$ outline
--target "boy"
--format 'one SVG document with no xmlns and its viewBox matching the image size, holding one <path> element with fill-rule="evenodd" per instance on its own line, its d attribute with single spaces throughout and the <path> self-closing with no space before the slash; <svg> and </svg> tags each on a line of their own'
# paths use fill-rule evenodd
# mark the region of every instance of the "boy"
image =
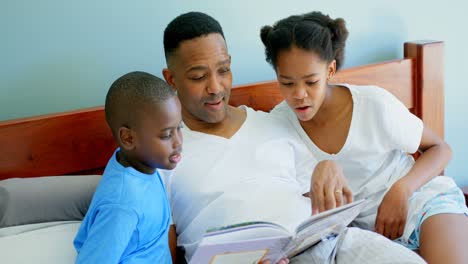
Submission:
<svg viewBox="0 0 468 264">
<path fill-rule="evenodd" d="M 150 74 L 142 72 L 132 72 L 121 77 L 112 84 L 106 97 L 105 108 L 106 120 L 119 147 L 114 153 L 107 165 L 87 213 L 74 240 L 74 245 L 78 253 L 76 263 L 172 263 L 168 242 L 168 233 L 171 213 L 163 183 L 156 169 L 174 169 L 181 158 L 182 135 L 180 130 L 181 120 L 181 108 L 180 103 L 173 89 L 162 80 Z"/>
</svg>

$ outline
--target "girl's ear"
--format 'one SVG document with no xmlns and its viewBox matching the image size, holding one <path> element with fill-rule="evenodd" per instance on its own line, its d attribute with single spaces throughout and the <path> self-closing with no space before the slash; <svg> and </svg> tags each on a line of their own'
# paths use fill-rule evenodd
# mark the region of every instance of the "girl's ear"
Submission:
<svg viewBox="0 0 468 264">
<path fill-rule="evenodd" d="M 336 60 L 333 60 L 328 66 L 327 80 L 329 80 L 333 77 L 336 72 Z"/>
<path fill-rule="evenodd" d="M 126 150 L 132 150 L 135 146 L 135 135 L 134 131 L 129 128 L 125 126 L 123 126 L 119 128 L 118 134 L 118 138 L 120 147 Z"/>
</svg>

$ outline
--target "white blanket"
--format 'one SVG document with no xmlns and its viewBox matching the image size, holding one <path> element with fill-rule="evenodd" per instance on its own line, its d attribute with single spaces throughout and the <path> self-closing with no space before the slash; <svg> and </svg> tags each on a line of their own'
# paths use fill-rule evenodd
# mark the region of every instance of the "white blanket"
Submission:
<svg viewBox="0 0 468 264">
<path fill-rule="evenodd" d="M 73 246 L 73 240 L 77 232 L 81 222 L 77 221 L 44 223 L 5 228 L 0 229 L 0 262 L 10 264 L 28 264 L 32 263 L 36 264 L 60 264 L 75 263 L 76 252 Z"/>
</svg>

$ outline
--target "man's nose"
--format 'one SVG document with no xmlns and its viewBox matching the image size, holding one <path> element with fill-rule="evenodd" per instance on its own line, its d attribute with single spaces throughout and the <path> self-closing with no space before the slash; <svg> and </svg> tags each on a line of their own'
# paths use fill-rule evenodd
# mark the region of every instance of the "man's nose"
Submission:
<svg viewBox="0 0 468 264">
<path fill-rule="evenodd" d="M 207 92 L 210 94 L 218 94 L 223 90 L 223 86 L 222 86 L 220 78 L 219 79 L 216 75 L 212 75 L 209 81 L 207 88 Z"/>
</svg>

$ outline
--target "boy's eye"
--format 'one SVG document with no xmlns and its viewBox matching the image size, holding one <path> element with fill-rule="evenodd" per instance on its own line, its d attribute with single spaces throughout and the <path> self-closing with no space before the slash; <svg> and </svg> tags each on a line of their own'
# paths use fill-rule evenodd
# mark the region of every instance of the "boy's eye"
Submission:
<svg viewBox="0 0 468 264">
<path fill-rule="evenodd" d="M 311 86 L 318 83 L 318 81 L 307 81 L 306 84 L 310 86 Z"/>
<path fill-rule="evenodd" d="M 288 87 L 293 86 L 293 83 L 291 82 L 282 82 L 281 84 L 284 86 Z"/>
<path fill-rule="evenodd" d="M 160 139 L 165 140 L 167 140 L 171 138 L 172 137 L 172 133 L 165 135 L 160 135 Z"/>
</svg>

